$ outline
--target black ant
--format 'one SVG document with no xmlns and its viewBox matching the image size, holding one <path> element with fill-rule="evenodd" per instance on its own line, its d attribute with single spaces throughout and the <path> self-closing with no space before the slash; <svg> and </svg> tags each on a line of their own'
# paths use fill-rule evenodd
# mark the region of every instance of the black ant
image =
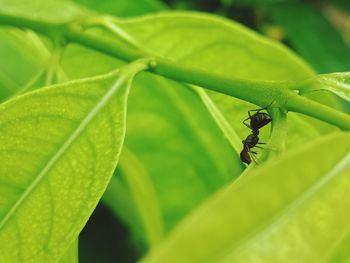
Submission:
<svg viewBox="0 0 350 263">
<path fill-rule="evenodd" d="M 243 149 L 240 154 L 240 157 L 241 161 L 249 165 L 251 163 L 251 159 L 253 159 L 256 163 L 255 155 L 258 154 L 250 149 L 254 148 L 252 147 L 263 148 L 257 145 L 260 144 L 264 144 L 266 143 L 259 142 L 259 129 L 263 127 L 272 121 L 272 120 L 271 116 L 267 113 L 261 111 L 266 109 L 268 106 L 265 107 L 260 109 L 254 110 L 249 110 L 248 113 L 249 117 L 243 121 L 243 124 L 250 128 L 252 132 L 248 135 L 246 139 L 242 141 L 243 145 Z M 249 120 L 251 120 L 250 121 L 249 125 L 245 122 Z M 251 116 L 251 112 L 256 112 L 252 115 Z"/>
<path fill-rule="evenodd" d="M 253 133 L 255 133 L 259 134 L 259 129 L 271 122 L 272 120 L 271 116 L 268 113 L 262 112 L 261 111 L 266 109 L 268 106 L 263 108 L 255 110 L 249 110 L 248 113 L 249 117 L 244 120 L 243 123 L 246 126 L 251 129 Z M 250 120 L 250 124 L 245 123 L 247 122 L 245 121 Z M 251 112 L 257 112 L 252 115 L 251 116 Z"/>
</svg>

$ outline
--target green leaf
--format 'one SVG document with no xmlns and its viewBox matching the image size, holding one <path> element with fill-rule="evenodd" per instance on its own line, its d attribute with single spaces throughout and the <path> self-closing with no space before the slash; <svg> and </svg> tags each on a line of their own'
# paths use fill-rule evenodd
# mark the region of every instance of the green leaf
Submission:
<svg viewBox="0 0 350 263">
<path fill-rule="evenodd" d="M 40 90 L 14 99 L 0 106 L 0 157 L 2 161 L 0 168 L 0 193 L 1 198 L 0 221 L 0 245 L 2 250 L 0 262 L 46 262 L 57 261 L 77 237 L 104 191 L 117 163 L 125 131 L 125 111 L 129 85 L 134 74 L 146 68 L 144 64 L 136 62 L 105 76 L 72 82 Z"/>
<path fill-rule="evenodd" d="M 64 23 L 75 20 L 88 18 L 90 16 L 94 16 L 94 12 L 84 8 L 78 5 L 71 1 L 59 0 L 49 0 L 45 1 L 39 0 L 28 1 L 24 0 L 0 0 L 0 13 L 2 14 L 16 16 L 25 18 L 30 19 L 37 20 L 49 23 Z"/>
<path fill-rule="evenodd" d="M 169 236 L 164 242 L 142 261 L 146 263 L 169 262 L 199 263 L 208 262 L 320 262 L 329 258 L 348 232 L 350 220 L 348 190 L 350 186 L 350 133 L 337 133 L 318 140 L 284 156 L 280 159 L 259 167 L 221 191 L 184 220 Z"/>
<path fill-rule="evenodd" d="M 300 91 L 305 94 L 305 93 L 319 91 L 328 91 L 332 93 L 349 102 L 350 102 L 350 72 L 345 72 L 341 73 L 334 73 L 317 75 L 317 76 L 311 79 L 306 81 L 301 84 Z"/>
<path fill-rule="evenodd" d="M 30 82 L 38 77 L 38 75 L 43 69 L 49 54 L 40 40 L 34 33 L 21 31 L 17 29 L 1 29 L 0 30 L 0 57 L 2 58 L 0 61 L 0 102 L 14 95 L 26 86 Z"/>
</svg>

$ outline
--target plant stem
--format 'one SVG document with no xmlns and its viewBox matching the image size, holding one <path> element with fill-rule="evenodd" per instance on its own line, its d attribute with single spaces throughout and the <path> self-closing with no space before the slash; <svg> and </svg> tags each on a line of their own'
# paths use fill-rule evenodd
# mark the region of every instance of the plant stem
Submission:
<svg viewBox="0 0 350 263">
<path fill-rule="evenodd" d="M 311 100 L 293 93 L 288 99 L 286 103 L 286 109 L 316 118 L 336 126 L 344 130 L 350 130 L 350 115 L 336 110 L 330 107 L 324 105 L 315 101 Z"/>
<path fill-rule="evenodd" d="M 284 108 L 288 110 L 304 114 L 327 122 L 345 130 L 350 130 L 350 116 L 346 114 L 296 94 L 295 91 L 288 89 L 292 83 L 288 82 L 256 81 L 224 77 L 207 71 L 181 65 L 153 55 L 144 51 L 131 48 L 126 45 L 120 44 L 103 39 L 98 36 L 85 33 L 79 24 L 55 24 L 8 15 L 0 14 L 0 24 L 19 27 L 28 28 L 53 38 L 57 37 L 58 34 L 70 41 L 118 58 L 128 62 L 147 57 L 153 57 L 156 65 L 149 69 L 150 72 L 178 81 L 199 86 L 208 89 L 241 99 L 263 107 L 273 102 L 275 106 Z"/>
<path fill-rule="evenodd" d="M 63 30 L 61 29 L 64 25 L 58 24 L 50 23 L 42 21 L 30 19 L 18 16 L 9 15 L 0 13 L 0 25 L 11 26 L 22 28 L 30 29 L 39 33 L 41 33 L 50 37 L 54 35 L 58 32 Z"/>
<path fill-rule="evenodd" d="M 280 155 L 284 152 L 285 148 L 285 144 L 287 136 L 288 129 L 287 124 L 287 114 L 282 109 L 278 108 L 270 108 L 269 112 L 272 118 L 271 134 L 270 139 L 267 145 L 267 146 L 259 160 L 264 162 L 272 157 L 276 157 Z"/>
</svg>

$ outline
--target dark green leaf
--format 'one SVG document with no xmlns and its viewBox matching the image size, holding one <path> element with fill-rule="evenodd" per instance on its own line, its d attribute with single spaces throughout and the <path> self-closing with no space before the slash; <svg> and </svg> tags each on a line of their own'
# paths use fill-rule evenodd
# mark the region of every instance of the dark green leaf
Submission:
<svg viewBox="0 0 350 263">
<path fill-rule="evenodd" d="M 320 73 L 325 73 L 339 71 L 348 71 L 350 67 L 350 47 L 345 44 L 344 40 L 336 30 L 323 15 L 320 9 L 309 4 L 301 3 L 290 3 L 275 6 L 269 10 L 275 22 L 281 26 L 285 31 L 288 39 L 292 45 L 298 52 L 302 56 Z"/>
<path fill-rule="evenodd" d="M 166 9 L 166 5 L 161 2 L 163 1 L 153 0 L 120 0 L 116 1 L 104 0 L 76 0 L 76 2 L 91 9 L 101 13 L 111 14 L 111 15 L 124 17 L 129 16 L 136 16 L 141 15 L 147 13 L 155 12 Z"/>
</svg>

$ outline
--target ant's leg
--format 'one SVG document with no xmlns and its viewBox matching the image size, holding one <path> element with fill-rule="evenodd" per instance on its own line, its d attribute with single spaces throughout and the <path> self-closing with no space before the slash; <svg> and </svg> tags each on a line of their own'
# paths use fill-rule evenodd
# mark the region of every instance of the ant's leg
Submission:
<svg viewBox="0 0 350 263">
<path fill-rule="evenodd" d="M 254 162 L 256 164 L 258 164 L 256 156 L 255 157 L 256 152 L 249 151 L 250 154 L 249 154 L 251 158 Z"/>
<path fill-rule="evenodd" d="M 258 112 L 264 109 L 265 108 L 258 108 L 260 109 L 256 109 L 248 110 L 248 114 L 249 116 L 251 112 Z"/>
<path fill-rule="evenodd" d="M 264 142 L 259 142 L 256 144 L 267 144 Z"/>
<path fill-rule="evenodd" d="M 249 119 L 252 117 L 251 112 L 259 112 L 264 109 L 260 108 L 260 109 L 256 109 L 250 110 L 248 111 Z"/>
<path fill-rule="evenodd" d="M 257 113 L 263 110 L 265 110 L 270 107 L 273 103 L 272 101 L 271 103 L 261 108 L 257 109 L 249 110 L 248 113 L 249 117 L 251 117 L 251 112 L 257 112 Z"/>
<path fill-rule="evenodd" d="M 263 147 L 257 145 L 253 146 L 260 149 L 263 149 Z"/>
<path fill-rule="evenodd" d="M 253 151 L 250 149 L 248 149 L 248 153 L 251 159 L 253 160 L 255 164 L 258 164 L 258 162 L 256 158 L 256 156 L 258 153 L 254 151 Z"/>
<path fill-rule="evenodd" d="M 267 109 L 272 103 L 270 103 L 270 104 L 262 108 L 250 110 L 248 110 L 248 115 L 249 117 L 244 120 L 243 123 L 246 126 L 251 129 L 251 127 L 248 123 L 247 125 L 246 122 L 247 120 L 251 120 L 252 116 L 252 114 L 250 113 L 254 112 L 258 113 L 263 110 Z"/>
<path fill-rule="evenodd" d="M 250 118 L 249 116 L 247 119 L 246 117 L 245 121 L 244 119 L 242 123 L 247 127 L 250 129 L 251 129 L 251 126 L 245 122 L 251 119 Z"/>
<path fill-rule="evenodd" d="M 272 102 L 265 106 L 260 109 L 260 111 L 263 110 L 265 110 L 271 107 L 271 105 L 276 101 L 272 101 Z"/>
<path fill-rule="evenodd" d="M 248 111 L 248 115 L 249 117 L 244 120 L 243 121 L 242 123 L 247 127 L 250 129 L 252 129 L 252 127 L 248 124 L 245 122 L 252 119 L 252 115 L 251 112 L 258 112 L 263 109 L 253 109 L 255 110 L 250 110 Z"/>
</svg>

